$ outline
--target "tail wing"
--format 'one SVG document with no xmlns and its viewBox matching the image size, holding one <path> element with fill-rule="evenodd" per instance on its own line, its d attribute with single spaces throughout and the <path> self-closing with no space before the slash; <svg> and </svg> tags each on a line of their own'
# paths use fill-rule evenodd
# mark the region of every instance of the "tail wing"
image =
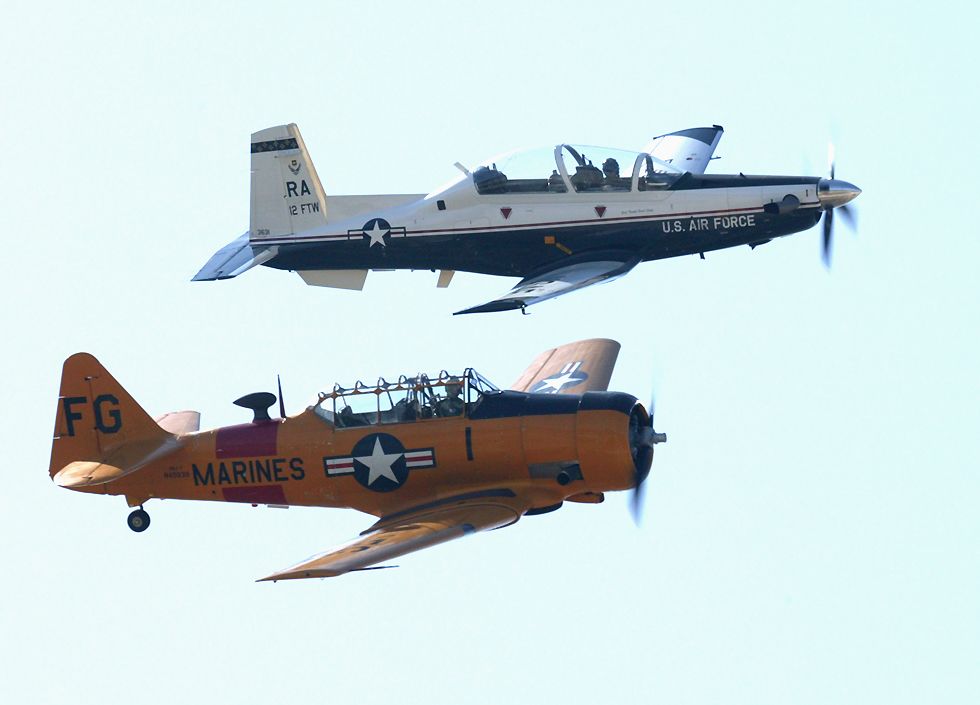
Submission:
<svg viewBox="0 0 980 705">
<path fill-rule="evenodd" d="M 606 391 L 620 348 L 620 343 L 607 339 L 588 339 L 567 344 L 541 353 L 510 388 L 518 391 L 555 394 L 562 393 L 580 394 L 589 391 Z"/>
<path fill-rule="evenodd" d="M 320 181 L 299 130 L 295 123 L 272 127 L 253 133 L 251 141 L 250 230 L 216 252 L 194 277 L 192 281 L 209 281 L 232 278 L 272 259 L 279 253 L 278 239 L 327 224 L 326 198 Z"/>
<path fill-rule="evenodd" d="M 177 448 L 177 437 L 161 428 L 102 366 L 93 356 L 87 353 L 77 353 L 67 359 L 64 363 L 57 409 L 49 474 L 61 486 L 76 487 L 105 483 L 127 474 Z"/>
<path fill-rule="evenodd" d="M 251 135 L 251 167 L 250 240 L 253 244 L 264 239 L 282 237 L 327 224 L 325 193 L 297 126 L 293 123 L 264 129 Z"/>
</svg>

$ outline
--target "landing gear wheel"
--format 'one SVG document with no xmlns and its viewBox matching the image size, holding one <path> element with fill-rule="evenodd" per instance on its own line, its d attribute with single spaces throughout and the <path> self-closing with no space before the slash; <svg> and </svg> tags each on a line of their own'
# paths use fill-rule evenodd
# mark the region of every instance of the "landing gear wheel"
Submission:
<svg viewBox="0 0 980 705">
<path fill-rule="evenodd" d="M 150 518 L 147 512 L 140 508 L 130 513 L 127 519 L 127 523 L 130 529 L 135 532 L 141 532 L 146 530 L 150 524 Z"/>
</svg>

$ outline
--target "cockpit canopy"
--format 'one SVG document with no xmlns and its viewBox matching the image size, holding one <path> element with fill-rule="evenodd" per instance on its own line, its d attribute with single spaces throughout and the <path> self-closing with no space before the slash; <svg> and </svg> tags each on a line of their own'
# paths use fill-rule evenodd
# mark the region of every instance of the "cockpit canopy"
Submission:
<svg viewBox="0 0 980 705">
<path fill-rule="evenodd" d="M 381 378 L 373 385 L 358 381 L 348 389 L 336 383 L 331 391 L 320 393 L 313 411 L 321 418 L 339 428 L 410 422 L 426 419 L 466 415 L 483 395 L 499 392 L 498 388 L 473 369 L 468 367 L 461 375 L 442 371 L 434 377 L 423 373 L 413 375 L 401 375 L 393 383 Z"/>
<path fill-rule="evenodd" d="M 644 152 L 636 152 L 602 147 L 561 144 L 556 147 L 514 151 L 486 161 L 471 173 L 476 191 L 482 195 L 526 193 L 566 193 L 570 190 L 577 192 L 642 191 L 668 188 L 685 172 Z"/>
</svg>

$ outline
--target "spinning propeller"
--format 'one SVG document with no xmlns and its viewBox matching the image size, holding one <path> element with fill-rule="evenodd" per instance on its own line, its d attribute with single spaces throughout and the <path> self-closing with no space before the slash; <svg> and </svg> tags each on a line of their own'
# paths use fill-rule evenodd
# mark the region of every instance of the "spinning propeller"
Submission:
<svg viewBox="0 0 980 705">
<path fill-rule="evenodd" d="M 833 143 L 829 148 L 830 177 L 820 179 L 817 186 L 817 195 L 822 208 L 825 212 L 823 226 L 823 258 L 825 266 L 829 268 L 833 231 L 833 221 L 834 211 L 838 210 L 849 226 L 856 231 L 856 213 L 853 206 L 846 205 L 861 193 L 861 189 L 848 182 L 835 179 L 835 165 Z"/>
<path fill-rule="evenodd" d="M 649 423 L 644 423 L 641 414 L 635 411 L 630 420 L 631 428 L 631 440 L 634 451 L 635 478 L 634 487 L 630 500 L 630 508 L 635 523 L 639 526 L 642 516 L 643 496 L 644 492 L 643 487 L 651 468 L 654 452 L 653 445 L 667 441 L 666 434 L 654 432 L 654 419 L 655 401 L 651 396 L 651 402 L 648 409 L 649 415 Z"/>
</svg>

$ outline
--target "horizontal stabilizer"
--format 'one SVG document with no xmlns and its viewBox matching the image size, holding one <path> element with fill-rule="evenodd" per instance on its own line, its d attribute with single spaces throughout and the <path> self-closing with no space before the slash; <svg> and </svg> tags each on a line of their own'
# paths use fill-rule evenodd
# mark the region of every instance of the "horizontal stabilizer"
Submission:
<svg viewBox="0 0 980 705">
<path fill-rule="evenodd" d="M 157 424 L 167 432 L 178 436 L 200 431 L 200 412 L 191 410 L 185 411 L 171 412 L 154 419 Z"/>
<path fill-rule="evenodd" d="M 232 278 L 255 266 L 265 263 L 275 257 L 278 252 L 278 246 L 256 246 L 250 245 L 249 234 L 246 233 L 222 248 L 212 256 L 200 271 L 193 277 L 191 281 L 209 281 Z"/>
<path fill-rule="evenodd" d="M 614 253 L 588 253 L 560 261 L 557 265 L 549 269 L 542 270 L 522 280 L 508 293 L 488 303 L 458 312 L 453 315 L 523 309 L 530 305 L 599 283 L 615 279 L 629 272 L 640 261 L 634 254 L 616 252 Z"/>
</svg>

